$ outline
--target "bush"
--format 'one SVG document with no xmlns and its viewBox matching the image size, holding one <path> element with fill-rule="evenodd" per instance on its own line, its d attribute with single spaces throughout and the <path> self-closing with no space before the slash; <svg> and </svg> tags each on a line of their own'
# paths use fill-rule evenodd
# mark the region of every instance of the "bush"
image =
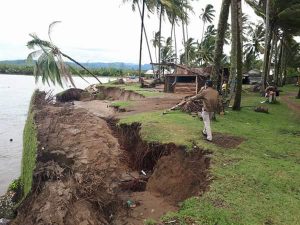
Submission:
<svg viewBox="0 0 300 225">
<path fill-rule="evenodd" d="M 10 184 L 8 188 L 8 191 L 12 191 L 17 192 L 21 189 L 22 185 L 21 184 L 20 178 L 13 180 Z"/>
</svg>

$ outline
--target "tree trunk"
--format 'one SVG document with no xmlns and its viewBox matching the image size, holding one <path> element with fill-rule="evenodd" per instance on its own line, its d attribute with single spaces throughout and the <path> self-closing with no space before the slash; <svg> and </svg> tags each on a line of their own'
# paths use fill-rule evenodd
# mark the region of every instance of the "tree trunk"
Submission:
<svg viewBox="0 0 300 225">
<path fill-rule="evenodd" d="M 270 16 L 270 0 L 266 0 L 266 19 L 265 24 L 266 24 L 265 40 L 264 59 L 263 69 L 262 78 L 261 91 L 263 94 L 266 88 L 266 83 L 268 75 L 269 69 L 268 67 L 269 63 L 270 45 L 271 37 Z"/>
<path fill-rule="evenodd" d="M 147 46 L 150 59 L 150 60 L 152 67 L 153 73 L 154 71 L 154 67 L 152 57 L 150 48 L 149 43 L 149 42 L 146 30 L 145 25 L 143 25 L 143 30 L 145 37 Z M 141 11 L 139 3 L 138 2 L 138 7 L 141 18 L 142 21 L 143 19 L 143 13 Z M 144 6 L 143 9 L 144 11 Z"/>
<path fill-rule="evenodd" d="M 176 65 L 178 61 L 177 47 L 177 43 L 176 32 L 176 26 L 174 26 L 174 39 L 175 53 L 175 57 L 176 59 L 175 60 Z"/>
<path fill-rule="evenodd" d="M 183 39 L 184 49 L 184 53 L 183 62 L 181 63 L 186 64 L 187 64 L 187 49 L 186 45 L 185 28 L 184 21 L 182 21 L 182 25 Z"/>
<path fill-rule="evenodd" d="M 202 33 L 201 42 L 200 42 L 202 46 L 202 44 L 204 36 L 205 26 L 205 22 L 203 20 L 203 24 Z"/>
<path fill-rule="evenodd" d="M 299 88 L 298 93 L 296 97 L 298 99 L 300 99 L 300 85 L 299 83 Z M 298 79 L 299 81 L 299 78 Z"/>
<path fill-rule="evenodd" d="M 67 58 L 79 66 L 86 71 L 91 75 L 101 84 L 103 83 L 98 79 L 99 78 L 95 75 L 89 70 L 81 64 L 69 56 L 61 52 L 60 52 L 62 56 L 65 56 L 63 57 Z"/>
<path fill-rule="evenodd" d="M 141 27 L 140 40 L 140 44 L 139 59 L 139 78 L 141 78 L 141 67 L 142 51 L 142 46 L 143 38 L 144 22 L 144 18 L 145 4 L 145 0 L 143 0 L 141 19 Z"/>
<path fill-rule="evenodd" d="M 175 24 L 174 18 L 173 18 L 171 26 L 171 32 L 170 37 L 172 42 L 173 36 L 174 22 Z"/>
<path fill-rule="evenodd" d="M 230 77 L 229 81 L 230 93 L 235 92 L 236 82 L 236 77 L 237 59 L 237 26 L 238 16 L 238 12 L 239 11 L 235 10 L 235 7 L 237 0 L 232 0 L 231 7 L 231 50 L 231 57 L 230 64 L 231 62 L 230 73 Z"/>
<path fill-rule="evenodd" d="M 284 38 L 285 38 L 283 35 L 282 44 L 282 53 L 280 67 L 280 86 L 283 86 L 284 80 L 283 81 L 284 66 L 286 59 L 286 47 L 284 43 Z"/>
<path fill-rule="evenodd" d="M 268 68 L 269 68 L 267 76 L 267 81 L 269 84 L 271 80 L 270 79 L 270 72 L 272 68 L 272 61 L 274 53 L 275 45 L 277 44 L 277 40 L 275 32 L 273 33 L 273 37 L 271 41 L 271 48 L 270 53 L 269 60 L 268 64 L 269 62 Z M 273 70 L 275 73 L 275 66 L 274 64 Z M 273 74 L 273 80 L 274 78 L 274 72 Z M 276 57 L 276 54 L 275 55 Z"/>
<path fill-rule="evenodd" d="M 285 52 L 284 64 L 283 69 L 283 85 L 287 84 L 286 83 L 287 73 L 287 52 Z"/>
<path fill-rule="evenodd" d="M 238 21 L 240 37 L 241 48 L 242 54 L 242 64 L 243 62 L 243 20 L 242 15 L 243 17 L 242 8 L 242 0 L 238 0 L 237 2 L 238 6 L 237 4 L 238 8 Z"/>
<path fill-rule="evenodd" d="M 240 24 L 239 19 L 235 24 L 236 28 L 237 26 L 236 33 L 236 38 L 237 44 L 236 42 L 237 50 L 236 62 L 237 68 L 237 87 L 235 97 L 234 99 L 233 110 L 240 110 L 241 103 L 242 85 L 242 53 L 241 34 L 242 30 Z M 232 5 L 234 2 L 235 6 L 231 8 L 238 11 L 236 12 L 238 13 L 233 13 L 238 15 L 238 19 L 239 18 L 242 16 L 241 13 L 241 6 L 238 5 L 238 1 L 236 0 L 232 0 Z"/>
<path fill-rule="evenodd" d="M 161 6 L 160 16 L 159 23 L 159 40 L 158 55 L 158 59 L 159 67 L 158 65 L 159 75 L 159 79 L 161 76 L 161 65 L 160 67 L 161 59 L 161 34 L 162 18 L 162 14 L 163 6 Z"/>
<path fill-rule="evenodd" d="M 275 80 L 274 80 L 277 87 L 279 84 L 279 80 L 280 68 L 282 57 L 282 40 L 280 41 L 279 50 L 279 55 L 277 55 L 278 53 L 278 47 L 276 44 L 276 53 L 277 51 L 275 58 Z"/>
<path fill-rule="evenodd" d="M 222 5 L 222 6 L 219 18 L 218 27 L 217 33 L 215 46 L 214 61 L 214 70 L 211 78 L 213 82 L 213 84 L 218 88 L 216 89 L 220 90 L 220 84 L 218 83 L 219 79 L 219 72 L 221 68 L 221 63 L 223 52 L 223 48 L 225 36 L 225 33 L 227 28 L 227 24 L 231 0 L 223 0 Z"/>
<path fill-rule="evenodd" d="M 181 63 L 186 64 L 187 62 L 187 54 L 186 43 L 187 39 L 186 41 L 185 25 L 185 21 L 183 19 L 182 22 L 182 27 L 183 37 L 184 53 L 183 62 Z M 180 1 L 183 3 L 184 1 L 185 0 Z"/>
</svg>

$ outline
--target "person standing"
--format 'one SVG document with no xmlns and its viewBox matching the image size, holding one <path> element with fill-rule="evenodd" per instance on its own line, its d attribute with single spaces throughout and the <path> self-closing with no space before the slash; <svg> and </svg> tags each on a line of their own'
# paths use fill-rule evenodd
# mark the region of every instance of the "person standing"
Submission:
<svg viewBox="0 0 300 225">
<path fill-rule="evenodd" d="M 200 99 L 203 101 L 202 116 L 204 124 L 204 128 L 202 132 L 206 137 L 206 140 L 211 141 L 212 141 L 211 120 L 214 114 L 217 110 L 219 103 L 219 94 L 212 86 L 212 82 L 211 80 L 207 80 L 203 89 L 201 89 L 199 93 L 195 96 L 190 98 L 190 100 L 193 100 Z"/>
</svg>

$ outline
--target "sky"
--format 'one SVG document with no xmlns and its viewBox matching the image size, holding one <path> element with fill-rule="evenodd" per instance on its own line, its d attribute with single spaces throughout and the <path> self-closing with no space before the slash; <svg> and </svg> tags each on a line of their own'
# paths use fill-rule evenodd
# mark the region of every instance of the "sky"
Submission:
<svg viewBox="0 0 300 225">
<path fill-rule="evenodd" d="M 140 18 L 138 11 L 133 12 L 130 3 L 124 4 L 122 0 L 26 0 L 6 0 L 1 2 L 0 27 L 1 31 L 0 40 L 0 60 L 25 59 L 30 51 L 25 45 L 30 39 L 29 33 L 36 33 L 41 39 L 48 39 L 48 25 L 54 21 L 62 21 L 53 28 L 51 37 L 53 42 L 64 52 L 80 62 L 115 62 L 138 63 L 139 53 L 140 25 Z M 215 25 L 217 24 L 222 0 L 199 0 L 191 2 L 194 9 L 194 15 L 190 15 L 190 22 L 188 27 L 189 37 L 200 39 L 203 25 L 199 17 L 201 10 L 208 4 L 212 4 L 216 10 Z M 149 14 L 145 20 L 145 25 L 149 40 L 153 38 L 154 32 L 158 31 L 158 27 L 159 23 L 157 14 Z M 258 20 L 253 11 L 248 5 L 243 4 L 243 12 L 249 15 L 249 18 L 254 22 Z M 170 36 L 170 31 L 171 27 L 166 18 L 162 26 L 162 36 L 166 37 Z M 142 64 L 150 63 L 148 51 L 144 41 Z M 180 27 L 176 27 L 178 38 L 178 45 L 181 46 L 182 32 Z M 152 50 L 152 56 L 154 59 L 154 47 Z"/>
</svg>

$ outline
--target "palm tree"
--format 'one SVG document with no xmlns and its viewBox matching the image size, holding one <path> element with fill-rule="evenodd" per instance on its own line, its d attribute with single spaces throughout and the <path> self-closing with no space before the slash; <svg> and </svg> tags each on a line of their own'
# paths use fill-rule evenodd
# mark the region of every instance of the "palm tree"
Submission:
<svg viewBox="0 0 300 225">
<path fill-rule="evenodd" d="M 223 55 L 223 48 L 227 26 L 229 11 L 231 0 L 223 0 L 220 14 L 219 19 L 215 46 L 214 57 L 214 71 L 211 78 L 214 84 L 215 85 L 216 85 L 218 90 L 220 89 L 219 78 L 219 73 L 221 65 L 221 63 Z"/>
<path fill-rule="evenodd" d="M 61 21 L 53 21 L 49 26 L 48 31 L 49 41 L 42 40 L 35 34 L 30 34 L 31 40 L 27 42 L 27 46 L 29 49 L 33 49 L 37 47 L 41 48 L 32 52 L 28 55 L 27 60 L 32 62 L 35 57 L 39 57 L 35 63 L 34 72 L 36 83 L 41 75 L 43 83 L 47 82 L 49 86 L 51 81 L 55 85 L 56 83 L 63 87 L 63 81 L 69 82 L 75 87 L 70 70 L 71 69 L 76 72 L 71 66 L 66 64 L 63 60 L 63 56 L 68 59 L 86 71 L 91 75 L 96 78 L 99 83 L 102 83 L 98 78 L 85 67 L 75 60 L 61 51 L 58 47 L 54 45 L 51 39 L 51 32 L 54 25 Z M 77 74 L 83 79 L 84 79 L 79 73 Z"/>
<path fill-rule="evenodd" d="M 256 67 L 256 63 L 258 62 L 258 58 L 260 54 L 263 54 L 264 50 L 263 41 L 264 43 L 264 24 L 262 23 L 256 24 L 250 23 L 246 28 L 246 35 L 247 37 L 245 41 L 244 48 L 244 62 L 245 70 L 248 71 Z M 256 68 L 259 69 L 261 68 Z"/>
<path fill-rule="evenodd" d="M 158 45 L 159 47 L 159 42 L 161 42 L 160 38 L 161 36 L 159 33 L 159 31 L 154 33 L 154 37 L 151 41 L 153 46 L 155 50 L 156 63 L 157 61 L 158 63 L 158 61 L 157 54 L 158 56 L 157 49 Z"/>
<path fill-rule="evenodd" d="M 177 51 L 176 34 L 175 30 L 177 25 L 179 24 L 179 21 L 182 21 L 183 29 L 184 31 L 184 26 L 188 23 L 188 11 L 192 11 L 192 8 L 189 2 L 190 1 L 176 0 L 172 0 L 172 7 L 167 10 L 166 11 L 168 18 L 172 26 L 171 27 L 171 40 L 173 40 L 173 34 L 174 32 L 174 36 L 175 42 L 174 40 L 175 47 L 176 61 L 177 59 Z M 185 45 L 185 39 L 186 39 L 185 35 L 185 31 L 184 33 L 184 42 L 183 42 Z M 186 29 L 187 29 L 187 25 L 186 25 Z"/>
<path fill-rule="evenodd" d="M 264 25 L 263 23 L 255 24 L 251 23 L 247 28 L 247 38 L 248 36 L 245 46 L 244 44 L 245 50 L 245 56 L 252 55 L 256 58 L 258 57 L 258 55 L 263 53 L 264 49 L 263 45 L 264 37 Z"/>
<path fill-rule="evenodd" d="M 214 25 L 209 25 L 206 30 L 204 34 L 204 36 L 202 42 L 198 44 L 196 52 L 197 56 L 197 61 L 200 66 L 208 66 L 208 65 L 213 63 L 214 49 L 214 48 L 216 37 L 217 30 L 214 27 Z"/>
<path fill-rule="evenodd" d="M 245 0 L 255 10 L 256 14 L 263 18 L 266 22 L 265 45 L 264 62 L 262 80 L 263 80 L 262 85 L 262 90 L 265 87 L 270 68 L 269 67 L 269 60 L 271 47 L 271 43 L 273 34 L 278 32 L 278 30 L 283 30 L 287 34 L 293 34 L 297 33 L 300 29 L 300 25 L 299 20 L 300 9 L 299 4 L 300 4 L 300 0 L 287 1 L 285 0 L 275 0 L 277 1 L 271 0 L 261 1 L 257 2 L 256 0 Z M 286 56 L 285 55 L 285 49 L 283 45 L 283 50 L 282 57 Z M 283 65 L 287 63 L 281 60 L 281 64 Z M 280 60 L 277 60 L 278 63 Z"/>
<path fill-rule="evenodd" d="M 203 23 L 203 27 L 202 32 L 201 43 L 203 40 L 204 33 L 205 27 L 205 26 L 207 22 L 212 23 L 213 19 L 216 16 L 214 15 L 215 11 L 212 5 L 211 4 L 207 4 L 204 10 L 202 7 L 202 11 L 200 15 L 200 19 L 201 19 Z"/>
<path fill-rule="evenodd" d="M 179 19 L 183 21 L 187 21 L 188 17 L 187 10 L 192 10 L 192 8 L 190 5 L 188 0 L 156 0 L 156 5 L 157 11 L 159 15 L 159 34 L 161 35 L 162 22 L 163 16 L 167 15 L 169 20 L 171 23 L 175 20 Z M 159 42 L 158 51 L 160 54 L 161 52 L 161 45 Z M 159 54 L 158 59 L 159 64 L 161 61 L 161 55 Z"/>
<path fill-rule="evenodd" d="M 170 63 L 174 63 L 176 56 L 173 49 L 172 44 L 172 40 L 170 36 L 166 41 L 164 46 L 162 46 L 161 51 L 161 61 L 163 65 L 162 68 L 163 73 L 164 75 L 164 70 L 170 68 L 167 66 L 163 66 L 166 64 Z"/>
<path fill-rule="evenodd" d="M 185 51 L 184 52 L 181 56 L 180 58 L 181 63 L 184 64 L 190 65 L 195 59 L 196 55 L 196 44 L 197 44 L 193 38 L 189 38 L 186 42 L 184 48 Z"/>
</svg>

